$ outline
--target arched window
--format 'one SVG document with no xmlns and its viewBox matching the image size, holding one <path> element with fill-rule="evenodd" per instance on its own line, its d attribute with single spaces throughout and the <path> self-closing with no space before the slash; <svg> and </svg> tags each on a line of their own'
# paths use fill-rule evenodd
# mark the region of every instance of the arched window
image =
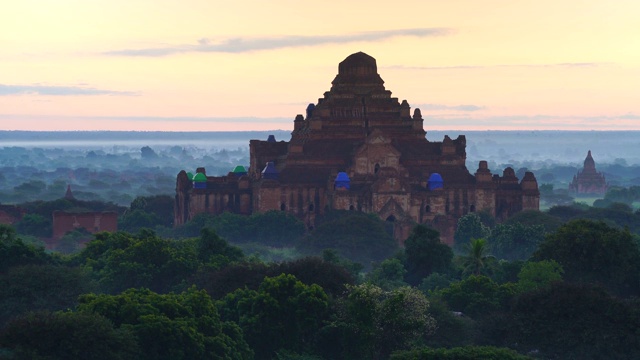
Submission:
<svg viewBox="0 0 640 360">
<path fill-rule="evenodd" d="M 280 209 L 281 211 L 285 211 L 286 210 L 286 206 L 284 202 L 282 204 L 281 202 Z"/>
<path fill-rule="evenodd" d="M 380 167 L 379 163 L 376 163 L 374 167 L 374 174 L 377 174 L 380 168 Z"/>
<path fill-rule="evenodd" d="M 475 205 L 471 205 L 470 208 L 470 212 L 475 212 L 476 210 L 476 209 Z"/>
<path fill-rule="evenodd" d="M 425 208 L 425 213 L 429 213 L 431 212 L 431 208 L 430 205 L 426 205 Z"/>
<path fill-rule="evenodd" d="M 350 211 L 353 211 L 355 209 L 353 205 L 350 205 L 349 208 Z"/>
<path fill-rule="evenodd" d="M 310 205 L 309 203 L 308 210 L 309 212 L 313 212 L 314 210 L 314 205 L 312 202 Z"/>
</svg>

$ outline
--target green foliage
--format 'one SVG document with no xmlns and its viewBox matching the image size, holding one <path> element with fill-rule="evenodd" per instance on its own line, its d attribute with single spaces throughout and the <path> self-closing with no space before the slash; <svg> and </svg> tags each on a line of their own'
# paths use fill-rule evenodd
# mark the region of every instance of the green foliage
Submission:
<svg viewBox="0 0 640 360">
<path fill-rule="evenodd" d="M 257 291 L 245 289 L 239 289 L 227 295 L 218 303 L 223 319 L 236 322 L 242 329 L 248 342 L 254 350 L 257 358 L 266 359 L 273 357 L 278 350 L 283 349 L 297 351 L 308 350 L 311 346 L 314 335 L 321 326 L 328 313 L 328 299 L 326 294 L 319 285 L 306 285 L 296 279 L 293 275 L 281 274 L 280 276 L 265 278 Z"/>
<path fill-rule="evenodd" d="M 130 212 L 125 214 L 124 219 L 125 219 L 133 212 L 141 212 L 147 214 L 149 218 L 153 219 L 155 222 L 150 226 L 145 224 L 144 227 L 152 228 L 158 225 L 167 227 L 171 227 L 173 224 L 173 219 L 174 215 L 173 211 L 174 203 L 174 197 L 167 195 L 156 195 L 154 196 L 138 196 L 130 203 Z"/>
<path fill-rule="evenodd" d="M 419 287 L 419 288 L 423 293 L 427 294 L 431 291 L 433 291 L 444 288 L 449 287 L 453 280 L 448 274 L 433 273 L 428 276 L 424 278 Z"/>
<path fill-rule="evenodd" d="M 601 222 L 596 222 L 588 220 L 574 220 L 564 225 L 556 232 L 548 236 L 533 256 L 533 261 L 554 260 L 560 264 L 565 272 L 564 280 L 569 282 L 599 284 L 616 294 L 626 296 L 640 294 L 640 251 L 629 231 L 614 229 Z"/>
<path fill-rule="evenodd" d="M 251 359 L 253 354 L 243 338 L 242 333 L 235 324 L 221 321 L 217 310 L 212 300 L 205 292 L 192 287 L 184 293 L 160 295 L 146 289 L 130 289 L 119 295 L 100 295 L 90 294 L 81 296 L 78 311 L 82 313 L 99 314 L 111 320 L 117 328 L 130 330 L 137 338 L 139 347 L 144 350 L 138 359 L 165 359 L 169 360 L 190 359 Z"/>
<path fill-rule="evenodd" d="M 78 295 L 94 291 L 95 287 L 91 281 L 88 273 L 80 268 L 72 268 L 63 266 L 43 265 L 24 265 L 10 268 L 7 272 L 0 273 L 0 327 L 10 318 L 30 311 L 41 310 L 57 311 L 72 308 L 77 304 Z"/>
<path fill-rule="evenodd" d="M 325 358 L 338 359 L 383 359 L 388 357 L 391 352 L 408 348 L 424 336 L 433 332 L 436 326 L 435 321 L 428 312 L 429 303 L 425 296 L 414 288 L 405 287 L 389 291 L 385 291 L 369 283 L 350 287 L 345 298 L 339 300 L 337 306 L 337 312 L 333 320 L 321 330 L 318 347 L 320 352 Z"/>
<path fill-rule="evenodd" d="M 557 281 L 551 285 L 523 295 L 518 298 L 513 308 L 514 328 L 511 332 L 512 341 L 518 343 L 523 351 L 537 350 L 546 358 L 569 359 L 634 359 L 640 357 L 640 339 L 637 335 L 640 324 L 637 303 L 635 306 L 611 297 L 603 290 L 591 287 L 573 285 Z"/>
<path fill-rule="evenodd" d="M 432 348 L 425 348 L 399 352 L 392 354 L 390 360 L 493 360 L 497 359 L 504 360 L 531 360 L 532 358 L 518 353 L 510 349 L 485 346 L 468 346 L 464 347 L 458 347 L 449 349 L 443 348 L 434 349 Z"/>
<path fill-rule="evenodd" d="M 15 224 L 16 231 L 22 234 L 35 236 L 40 237 L 51 237 L 52 233 L 52 221 L 50 215 L 47 219 L 43 216 L 36 214 L 26 214 L 17 222 Z"/>
<path fill-rule="evenodd" d="M 505 308 L 515 293 L 515 290 L 511 284 L 499 285 L 486 276 L 480 276 L 472 275 L 464 280 L 453 283 L 447 288 L 435 292 L 435 295 L 441 298 L 447 303 L 451 310 L 461 312 L 469 316 L 476 318 Z"/>
<path fill-rule="evenodd" d="M 31 180 L 33 181 L 26 182 L 14 187 L 15 192 L 19 192 L 31 194 L 38 194 L 42 192 L 46 189 L 46 183 L 42 181 L 38 180 Z"/>
<path fill-rule="evenodd" d="M 522 224 L 523 226 L 527 227 L 535 225 L 539 225 L 543 227 L 545 232 L 551 232 L 555 231 L 562 225 L 562 221 L 548 213 L 535 210 L 527 210 L 516 213 L 508 218 L 503 224 L 512 225 L 516 223 Z"/>
<path fill-rule="evenodd" d="M 510 261 L 517 260 L 527 260 L 533 253 L 544 239 L 545 234 L 543 226 L 537 225 L 526 226 L 520 223 L 515 222 L 510 225 L 502 224 L 497 225 L 492 231 L 488 239 L 489 246 L 491 250 L 492 255 L 499 259 L 505 259 Z"/>
<path fill-rule="evenodd" d="M 93 269 L 95 275 L 104 291 L 111 293 L 117 293 L 129 288 L 145 287 L 157 292 L 164 293 L 176 288 L 177 285 L 203 267 L 216 269 L 243 258 L 242 253 L 234 247 L 230 246 L 209 229 L 203 231 L 201 238 L 177 241 L 160 238 L 154 233 L 145 229 L 135 236 L 127 233 L 105 233 L 97 234 L 95 240 L 90 242 L 74 259 L 75 263 L 84 265 Z"/>
<path fill-rule="evenodd" d="M 467 275 L 471 274 L 476 275 L 486 274 L 491 271 L 492 260 L 496 259 L 488 255 L 489 250 L 485 239 L 480 238 L 478 239 L 474 239 L 466 245 L 467 255 L 463 257 L 463 274 Z"/>
<path fill-rule="evenodd" d="M 232 291 L 246 287 L 251 290 L 257 290 L 265 277 L 275 277 L 281 274 L 291 274 L 306 285 L 319 284 L 329 295 L 339 296 L 346 290 L 345 286 L 354 283 L 354 277 L 343 267 L 323 260 L 317 257 L 306 257 L 294 261 L 269 264 L 250 262 L 235 263 L 215 271 L 206 271 L 198 273 L 195 279 L 195 284 L 204 289 L 215 299 L 221 298 Z"/>
<path fill-rule="evenodd" d="M 612 203 L 621 203 L 631 205 L 633 201 L 640 200 L 640 186 L 632 186 L 628 188 L 615 186 L 608 189 L 606 193 L 604 198 Z"/>
<path fill-rule="evenodd" d="M 204 228 L 196 242 L 196 248 L 197 256 L 200 261 L 208 266 L 215 268 L 219 268 L 227 263 L 241 260 L 245 257 L 239 248 L 230 245 L 213 230 L 208 228 Z"/>
<path fill-rule="evenodd" d="M 123 216 L 118 219 L 118 230 L 134 233 L 144 228 L 153 229 L 158 225 L 162 225 L 162 220 L 158 216 L 153 213 L 149 213 L 141 209 L 136 209 L 126 213 L 124 216 Z"/>
<path fill-rule="evenodd" d="M 80 248 L 81 242 L 89 240 L 93 238 L 93 234 L 89 233 L 85 228 L 78 228 L 71 231 L 67 232 L 64 236 L 59 239 L 55 248 L 55 251 L 65 254 L 69 254 L 77 252 Z"/>
<path fill-rule="evenodd" d="M 396 258 L 391 258 L 385 260 L 368 273 L 366 277 L 366 281 L 377 286 L 378 286 L 384 290 L 390 290 L 409 285 L 403 281 L 406 273 L 404 266 L 400 260 Z"/>
<path fill-rule="evenodd" d="M 442 300 L 437 298 L 431 298 L 429 312 L 436 321 L 437 327 L 434 333 L 424 337 L 424 345 L 434 348 L 439 348 L 444 347 L 449 348 L 458 346 L 473 345 L 475 337 L 475 321 L 468 317 L 452 312 Z"/>
<path fill-rule="evenodd" d="M 563 269 L 555 260 L 545 260 L 544 261 L 534 262 L 527 262 L 518 274 L 517 288 L 519 292 L 526 292 L 535 290 L 547 286 L 553 282 L 562 280 Z"/>
<path fill-rule="evenodd" d="M 304 234 L 305 228 L 304 224 L 296 217 L 286 212 L 278 211 L 269 211 L 262 213 L 256 213 L 249 216 L 226 212 L 219 215 L 203 214 L 197 214 L 190 222 L 175 230 L 177 236 L 184 237 L 194 236 L 199 233 L 202 228 L 209 227 L 216 230 L 218 234 L 233 243 L 249 243 L 253 242 L 260 243 L 264 245 L 284 247 L 294 245 L 299 238 Z"/>
<path fill-rule="evenodd" d="M 444 273 L 449 271 L 453 256 L 453 252 L 449 246 L 440 242 L 440 237 L 438 232 L 423 225 L 417 225 L 413 230 L 411 234 L 405 241 L 405 265 L 407 272 L 405 279 L 410 285 L 418 285 L 427 276 L 434 272 Z"/>
<path fill-rule="evenodd" d="M 479 215 L 475 213 L 471 213 L 461 217 L 458 221 L 455 233 L 454 234 L 454 247 L 457 251 L 464 252 L 467 246 L 473 239 L 486 238 L 490 233 L 490 229 L 482 223 Z"/>
<path fill-rule="evenodd" d="M 54 259 L 44 251 L 44 248 L 24 243 L 21 239 L 17 238 L 15 230 L 11 226 L 0 224 L 0 273 L 7 271 L 10 267 L 33 264 L 49 264 L 54 262 Z"/>
<path fill-rule="evenodd" d="M 0 356 L 3 348 L 9 350 L 11 355 L 7 359 L 33 359 L 38 360 L 53 359 L 130 360 L 141 359 L 143 353 L 137 345 L 135 335 L 127 328 L 115 329 L 112 322 L 97 314 L 66 312 L 51 313 L 47 312 L 39 312 L 25 315 L 13 320 L 0 333 Z"/>
<path fill-rule="evenodd" d="M 341 255 L 353 261 L 368 265 L 373 261 L 381 261 L 393 254 L 398 248 L 396 241 L 385 231 L 384 222 L 375 215 L 352 211 L 336 211 L 329 215 L 329 218 L 319 225 L 307 236 L 300 243 L 301 250 L 319 254 L 325 249 L 334 249 Z"/>
<path fill-rule="evenodd" d="M 350 272 L 355 279 L 360 279 L 364 266 L 361 264 L 350 260 L 339 255 L 335 249 L 324 249 L 322 252 L 322 257 L 324 261 L 340 266 L 344 268 Z"/>
</svg>

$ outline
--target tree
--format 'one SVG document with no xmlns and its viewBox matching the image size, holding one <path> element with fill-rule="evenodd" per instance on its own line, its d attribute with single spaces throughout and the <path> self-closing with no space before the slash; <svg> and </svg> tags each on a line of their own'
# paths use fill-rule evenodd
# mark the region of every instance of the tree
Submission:
<svg viewBox="0 0 640 360">
<path fill-rule="evenodd" d="M 404 250 L 406 258 L 405 265 L 407 272 L 405 279 L 408 283 L 415 286 L 421 283 L 422 279 L 434 272 L 444 273 L 448 272 L 450 267 L 453 256 L 453 252 L 449 246 L 440 242 L 440 237 L 438 232 L 423 225 L 417 225 L 413 230 L 411 234 L 405 241 L 405 248 Z"/>
<path fill-rule="evenodd" d="M 159 217 L 152 213 L 149 213 L 140 209 L 136 209 L 126 213 L 124 216 L 123 216 L 118 219 L 118 227 L 120 231 L 126 231 L 132 233 L 137 232 L 144 228 L 153 229 L 158 225 L 162 225 L 162 221 Z"/>
<path fill-rule="evenodd" d="M 368 273 L 366 277 L 367 282 L 378 286 L 384 290 L 390 290 L 409 285 L 403 281 L 406 273 L 405 267 L 399 259 L 395 258 L 391 258 L 385 260 Z"/>
<path fill-rule="evenodd" d="M 78 296 L 95 290 L 95 284 L 93 284 L 87 271 L 80 268 L 72 268 L 64 266 L 44 265 L 26 265 L 13 267 L 4 273 L 0 273 L 0 326 L 10 318 L 31 311 L 41 310 L 56 311 L 74 308 L 77 303 Z"/>
<path fill-rule="evenodd" d="M 118 295 L 101 295 L 89 294 L 80 296 L 79 313 L 98 314 L 111 320 L 116 328 L 129 330 L 137 337 L 139 347 L 143 350 L 138 359 L 165 359 L 169 360 L 192 359 L 251 359 L 253 355 L 242 335 L 242 331 L 235 324 L 222 321 L 212 300 L 205 292 L 192 287 L 183 293 L 160 295 L 146 289 L 130 289 Z"/>
<path fill-rule="evenodd" d="M 466 250 L 466 246 L 474 239 L 485 238 L 490 234 L 490 229 L 483 224 L 479 216 L 475 213 L 471 213 L 463 216 L 458 220 L 456 230 L 454 234 L 454 248 L 458 251 L 463 252 Z"/>
<path fill-rule="evenodd" d="M 637 335 L 640 324 L 638 315 L 637 304 L 631 304 L 611 297 L 602 289 L 581 285 L 574 285 L 562 282 L 555 282 L 549 286 L 524 294 L 517 298 L 513 306 L 512 315 L 514 327 L 510 333 L 510 341 L 519 344 L 521 350 L 525 352 L 533 350 L 539 351 L 543 358 L 571 359 L 634 359 L 640 357 L 640 340 Z"/>
<path fill-rule="evenodd" d="M 473 239 L 467 246 L 467 254 L 463 260 L 463 274 L 467 275 L 471 274 L 478 275 L 486 273 L 489 269 L 488 267 L 489 261 L 488 259 L 493 258 L 488 255 L 488 247 L 485 239 Z"/>
<path fill-rule="evenodd" d="M 149 160 L 154 160 L 158 158 L 158 156 L 154 150 L 148 146 L 145 146 L 141 148 L 141 155 L 142 159 Z"/>
<path fill-rule="evenodd" d="M 534 226 L 535 225 L 539 225 L 543 227 L 545 232 L 552 232 L 557 230 L 563 223 L 560 219 L 545 212 L 534 210 L 525 210 L 515 214 L 507 219 L 503 224 L 509 225 L 513 225 L 518 223 L 526 227 Z"/>
<path fill-rule="evenodd" d="M 444 348 L 425 348 L 405 351 L 393 353 L 390 359 L 393 360 L 492 360 L 496 359 L 507 360 L 534 360 L 531 357 L 522 355 L 511 349 L 486 346 L 464 346 L 466 347 Z"/>
<path fill-rule="evenodd" d="M 562 281 L 563 268 L 554 260 L 543 260 L 545 261 L 533 262 L 527 262 L 518 274 L 518 279 L 517 287 L 519 292 L 526 292 L 535 290 L 547 286 L 556 281 Z"/>
<path fill-rule="evenodd" d="M 449 306 L 451 310 L 461 312 L 472 317 L 480 317 L 505 308 L 515 292 L 512 284 L 498 285 L 489 278 L 485 276 L 472 275 L 461 281 L 453 283 L 447 288 L 435 292 L 434 295 L 442 298 Z"/>
<path fill-rule="evenodd" d="M 201 236 L 196 241 L 196 249 L 198 259 L 207 265 L 215 268 L 219 268 L 231 262 L 239 261 L 243 259 L 244 255 L 240 249 L 234 246 L 231 246 L 213 230 L 209 228 L 205 228 L 201 232 Z"/>
<path fill-rule="evenodd" d="M 388 357 L 391 352 L 407 348 L 426 334 L 432 333 L 435 329 L 436 325 L 435 321 L 428 311 L 429 303 L 425 296 L 414 288 L 406 287 L 396 289 L 392 291 L 385 291 L 378 287 L 370 284 L 364 284 L 351 287 L 345 297 L 339 300 L 337 306 L 337 312 L 335 318 L 320 331 L 319 350 L 325 358 L 360 359 L 383 359 Z"/>
<path fill-rule="evenodd" d="M 574 220 L 564 225 L 556 232 L 549 235 L 532 257 L 533 261 L 554 260 L 564 268 L 564 281 L 578 283 L 599 284 L 615 294 L 626 296 L 636 295 L 640 294 L 640 251 L 632 236 L 628 230 L 620 230 L 610 227 L 604 223 L 587 220 Z"/>
<path fill-rule="evenodd" d="M 96 235 L 96 239 L 92 241 L 74 258 L 73 263 L 91 267 L 104 290 L 110 293 L 117 293 L 129 288 L 145 287 L 157 292 L 163 293 L 173 290 L 187 278 L 195 274 L 198 269 L 218 269 L 234 261 L 242 260 L 243 256 L 240 250 L 227 244 L 224 240 L 220 238 L 211 229 L 204 229 L 200 238 L 177 241 L 159 238 L 153 231 L 143 230 L 136 236 L 126 233 L 101 233 Z"/>
<path fill-rule="evenodd" d="M 154 196 L 138 196 L 130 203 L 130 211 L 134 212 L 137 210 L 142 211 L 150 215 L 155 220 L 157 225 L 168 227 L 173 225 L 173 215 L 174 197 L 167 195 L 156 195 Z M 145 226 L 151 228 L 154 226 Z"/>
<path fill-rule="evenodd" d="M 519 260 L 527 260 L 533 253 L 544 239 L 545 234 L 543 226 L 537 225 L 526 226 L 520 223 L 515 222 L 510 225 L 500 224 L 493 229 L 488 239 L 489 246 L 491 250 L 492 255 L 499 259 L 505 259 L 510 261 Z"/>
<path fill-rule="evenodd" d="M 31 264 L 46 264 L 53 263 L 54 259 L 45 252 L 44 248 L 24 243 L 21 239 L 16 236 L 16 232 L 11 226 L 0 224 L 0 273 L 3 273 L 12 267 Z"/>
<path fill-rule="evenodd" d="M 311 349 L 313 337 L 324 321 L 328 313 L 328 297 L 319 285 L 306 285 L 296 279 L 293 275 L 282 274 L 276 277 L 266 277 L 257 291 L 246 289 L 240 289 L 228 294 L 218 302 L 223 320 L 232 321 L 240 325 L 250 346 L 254 349 L 257 358 L 264 359 L 272 358 L 278 350 L 282 349 L 298 351 Z"/>
<path fill-rule="evenodd" d="M 62 312 L 53 313 L 47 312 L 28 313 L 13 320 L 0 333 L 0 357 L 4 348 L 11 354 L 9 359 L 77 359 L 114 360 L 141 359 L 144 352 L 139 348 L 134 334 L 127 328 L 114 328 L 113 323 L 101 315 L 88 313 Z"/>
<path fill-rule="evenodd" d="M 307 236 L 301 242 L 299 246 L 301 250 L 313 253 L 319 253 L 326 249 L 335 249 L 340 255 L 352 260 L 363 264 L 368 267 L 371 261 L 382 261 L 395 252 L 398 248 L 397 242 L 385 231 L 384 222 L 375 215 L 352 211 L 336 211 L 328 215 L 329 219 L 319 225 Z"/>
<path fill-rule="evenodd" d="M 48 219 L 43 216 L 36 214 L 27 214 L 15 224 L 16 229 L 19 233 L 27 235 L 31 235 L 39 237 L 51 237 L 52 229 L 52 221 Z"/>
</svg>

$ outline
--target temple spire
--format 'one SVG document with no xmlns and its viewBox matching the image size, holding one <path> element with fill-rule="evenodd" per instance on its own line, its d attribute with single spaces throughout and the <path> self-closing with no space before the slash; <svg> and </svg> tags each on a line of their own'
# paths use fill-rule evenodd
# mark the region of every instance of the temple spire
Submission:
<svg viewBox="0 0 640 360">
<path fill-rule="evenodd" d="M 65 194 L 64 197 L 67 200 L 75 200 L 75 198 L 72 192 L 69 183 Z"/>
</svg>

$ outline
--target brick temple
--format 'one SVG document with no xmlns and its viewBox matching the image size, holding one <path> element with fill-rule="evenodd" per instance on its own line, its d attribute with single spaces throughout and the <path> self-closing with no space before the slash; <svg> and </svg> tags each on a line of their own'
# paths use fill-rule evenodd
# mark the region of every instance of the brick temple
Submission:
<svg viewBox="0 0 640 360">
<path fill-rule="evenodd" d="M 569 191 L 577 195 L 604 195 L 609 188 L 604 175 L 596 170 L 595 163 L 590 150 L 589 150 L 584 162 L 583 168 L 573 179 L 569 186 Z"/>
<path fill-rule="evenodd" d="M 447 136 L 440 142 L 427 140 L 420 110 L 416 108 L 412 115 L 409 102 L 391 96 L 377 70 L 376 59 L 359 51 L 341 62 L 331 87 L 318 102 L 307 107 L 305 116 L 298 114 L 293 122 L 294 128 L 289 141 L 278 141 L 271 135 L 266 141 L 250 140 L 250 168 L 239 166 L 225 176 L 207 176 L 205 168 L 199 168 L 194 175 L 182 170 L 177 177 L 175 204 L 175 226 L 181 225 L 203 212 L 218 214 L 226 211 L 243 214 L 273 210 L 286 211 L 302 219 L 311 230 L 317 218 L 330 208 L 375 213 L 382 219 L 393 223 L 395 238 L 402 242 L 416 223 L 427 224 L 439 230 L 445 242 L 452 243 L 457 220 L 469 212 L 486 211 L 501 221 L 522 210 L 539 208 L 539 193 L 536 179 L 530 171 L 520 181 L 512 168 L 505 168 L 501 176 L 490 172 L 485 161 L 480 161 L 473 175 L 466 167 L 466 140 L 464 136 L 453 139 Z"/>
</svg>

